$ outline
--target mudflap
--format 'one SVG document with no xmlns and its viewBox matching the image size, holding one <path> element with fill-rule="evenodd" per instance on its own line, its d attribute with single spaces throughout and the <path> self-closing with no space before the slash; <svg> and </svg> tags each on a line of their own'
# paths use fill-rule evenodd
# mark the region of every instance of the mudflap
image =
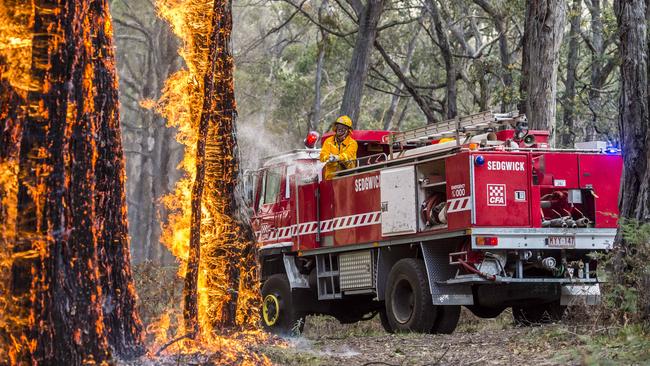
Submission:
<svg viewBox="0 0 650 366">
<path fill-rule="evenodd" d="M 600 303 L 601 295 L 599 284 L 568 284 L 562 286 L 561 291 L 560 305 L 566 306 L 582 304 L 587 305 L 596 305 Z"/>
<path fill-rule="evenodd" d="M 456 266 L 449 264 L 449 253 L 455 252 L 457 247 L 456 243 L 421 243 L 421 248 L 428 276 L 433 305 L 473 305 L 474 303 L 471 285 L 457 284 L 449 285 L 440 283 L 455 277 L 457 270 Z"/>
</svg>

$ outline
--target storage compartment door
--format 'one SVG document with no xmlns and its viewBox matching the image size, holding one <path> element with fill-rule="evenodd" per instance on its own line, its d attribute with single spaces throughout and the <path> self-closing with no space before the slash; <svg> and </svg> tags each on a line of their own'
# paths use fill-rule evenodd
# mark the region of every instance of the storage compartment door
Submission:
<svg viewBox="0 0 650 366">
<path fill-rule="evenodd" d="M 383 236 L 399 235 L 403 234 L 414 233 L 417 231 L 417 211 L 415 177 L 415 170 L 413 166 L 382 170 L 380 173 L 380 190 L 382 218 L 381 224 Z"/>
</svg>

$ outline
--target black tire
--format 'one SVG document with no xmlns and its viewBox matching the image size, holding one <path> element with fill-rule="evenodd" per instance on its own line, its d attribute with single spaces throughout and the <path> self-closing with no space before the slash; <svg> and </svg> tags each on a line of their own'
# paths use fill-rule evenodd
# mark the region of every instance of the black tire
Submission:
<svg viewBox="0 0 650 366">
<path fill-rule="evenodd" d="M 520 326 L 536 326 L 556 322 L 561 320 L 567 307 L 565 306 L 561 306 L 558 300 L 555 302 L 537 305 L 521 306 L 513 307 L 512 309 L 515 325 Z"/>
<path fill-rule="evenodd" d="M 389 322 L 386 313 L 386 311 L 387 310 L 383 309 L 379 311 L 379 316 L 381 324 L 384 330 L 388 333 L 394 333 L 394 331 Z"/>
<path fill-rule="evenodd" d="M 417 332 L 424 333 L 428 332 L 433 328 L 436 316 L 436 310 L 432 303 L 432 299 L 429 287 L 426 269 L 422 260 L 408 258 L 400 260 L 394 265 L 389 274 L 386 287 L 386 299 L 385 303 L 387 319 L 391 329 L 396 332 Z"/>
<path fill-rule="evenodd" d="M 269 277 L 265 282 L 261 289 L 262 299 L 261 320 L 264 328 L 268 331 L 275 334 L 295 336 L 300 334 L 303 330 L 305 321 L 304 315 L 296 310 L 293 303 L 293 298 L 289 282 L 285 274 L 276 274 Z"/>
<path fill-rule="evenodd" d="M 437 310 L 436 317 L 432 331 L 433 334 L 449 334 L 453 333 L 457 326 L 460 318 L 461 310 L 460 306 L 456 305 L 444 305 L 442 306 L 436 306 Z"/>
<path fill-rule="evenodd" d="M 480 318 L 486 319 L 490 319 L 498 317 L 506 308 L 500 307 L 489 307 L 477 305 L 472 305 L 470 306 L 466 306 L 474 315 Z"/>
</svg>

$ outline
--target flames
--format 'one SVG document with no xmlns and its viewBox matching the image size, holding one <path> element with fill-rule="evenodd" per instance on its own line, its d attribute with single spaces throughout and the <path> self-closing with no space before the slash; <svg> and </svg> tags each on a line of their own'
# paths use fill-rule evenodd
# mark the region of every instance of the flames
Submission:
<svg viewBox="0 0 650 366">
<path fill-rule="evenodd" d="M 205 183 L 201 203 L 200 258 L 198 274 L 198 319 L 200 334 L 196 342 L 187 340 L 179 344 L 181 351 L 190 352 L 205 349 L 224 354 L 223 361 L 238 357 L 239 362 L 258 364 L 269 364 L 268 358 L 245 351 L 252 345 L 268 341 L 268 337 L 257 328 L 258 316 L 257 269 L 254 262 L 251 240 L 245 235 L 238 221 L 238 207 L 235 188 L 238 182 L 238 165 L 234 125 L 236 107 L 234 103 L 233 60 L 229 52 L 230 27 L 230 5 L 227 0 L 159 0 L 157 4 L 160 16 L 167 20 L 183 44 L 179 52 L 188 67 L 172 75 L 166 82 L 161 100 L 155 106 L 167 119 L 169 125 L 178 128 L 177 140 L 185 146 L 184 158 L 180 165 L 186 176 L 177 183 L 174 193 L 164 198 L 163 202 L 171 213 L 168 223 L 164 228 L 161 240 L 180 261 L 179 276 L 185 276 L 188 266 L 192 225 L 192 192 L 197 171 L 201 177 L 202 171 L 197 169 L 197 162 L 204 167 Z M 150 328 L 159 344 L 192 331 L 183 328 L 182 315 L 175 309 Z M 198 135 L 204 135 L 205 153 L 197 149 Z"/>
<path fill-rule="evenodd" d="M 10 361 L 15 364 L 17 355 L 22 347 L 29 346 L 26 341 L 19 336 L 17 330 L 27 326 L 29 319 L 15 306 L 21 300 L 11 295 L 10 285 L 12 264 L 14 259 L 14 243 L 16 236 L 17 201 L 18 187 L 18 156 L 21 125 L 25 112 L 23 104 L 30 87 L 30 64 L 24 60 L 31 60 L 33 2 L 0 0 L 0 120 L 2 124 L 0 132 L 0 359 L 4 362 Z"/>
</svg>

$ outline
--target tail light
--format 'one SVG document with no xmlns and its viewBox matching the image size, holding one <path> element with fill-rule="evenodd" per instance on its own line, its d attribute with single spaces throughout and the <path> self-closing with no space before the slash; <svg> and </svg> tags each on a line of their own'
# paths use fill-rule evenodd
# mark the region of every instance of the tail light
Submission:
<svg viewBox="0 0 650 366">
<path fill-rule="evenodd" d="M 485 237 L 480 236 L 476 237 L 476 245 L 479 246 L 497 246 L 498 244 L 498 237 Z"/>
</svg>

